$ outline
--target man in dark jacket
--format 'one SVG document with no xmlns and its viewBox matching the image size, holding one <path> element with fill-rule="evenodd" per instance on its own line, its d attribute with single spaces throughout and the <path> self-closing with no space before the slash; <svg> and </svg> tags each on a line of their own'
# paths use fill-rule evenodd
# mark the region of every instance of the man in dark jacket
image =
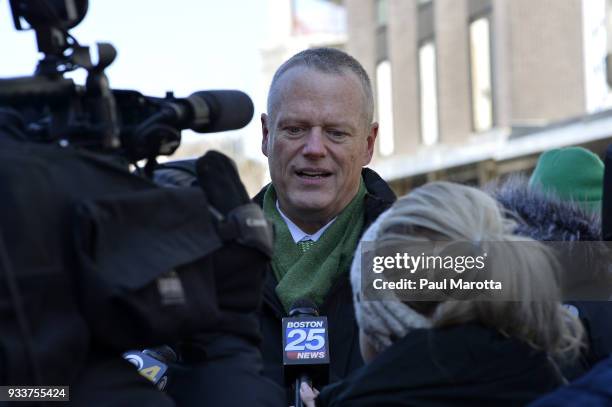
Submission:
<svg viewBox="0 0 612 407">
<path fill-rule="evenodd" d="M 264 286 L 264 300 L 260 315 L 263 340 L 264 374 L 283 384 L 281 321 L 296 300 L 306 298 L 316 303 L 320 314 L 328 317 L 331 382 L 342 378 L 363 363 L 360 354 L 348 272 L 355 248 L 364 229 L 395 200 L 395 196 L 383 180 L 373 171 L 361 168 L 370 162 L 379 125 L 373 121 L 373 99 L 370 81 L 362 66 L 352 57 L 336 49 L 318 48 L 298 53 L 283 64 L 273 78 L 268 97 L 268 114 L 262 114 L 262 151 L 268 158 L 272 183 L 263 189 L 254 199 L 264 208 L 264 213 L 274 222 L 276 234 L 273 261 Z"/>
</svg>

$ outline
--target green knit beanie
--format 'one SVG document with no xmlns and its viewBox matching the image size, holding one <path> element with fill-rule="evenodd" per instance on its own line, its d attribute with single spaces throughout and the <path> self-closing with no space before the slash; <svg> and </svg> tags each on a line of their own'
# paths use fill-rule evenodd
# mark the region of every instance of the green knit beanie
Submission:
<svg viewBox="0 0 612 407">
<path fill-rule="evenodd" d="M 595 212 L 600 210 L 603 191 L 604 164 L 599 157 L 588 150 L 581 147 L 566 147 L 568 148 L 555 149 L 544 152 L 539 158 L 537 164 L 529 181 L 529 187 L 540 187 L 544 192 L 556 195 L 562 200 L 576 202 L 584 209 Z"/>
</svg>

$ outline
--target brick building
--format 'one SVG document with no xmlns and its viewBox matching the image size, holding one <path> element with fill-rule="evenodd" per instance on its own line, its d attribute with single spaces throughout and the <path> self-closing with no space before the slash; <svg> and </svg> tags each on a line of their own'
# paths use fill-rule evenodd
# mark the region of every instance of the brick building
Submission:
<svg viewBox="0 0 612 407">
<path fill-rule="evenodd" d="M 481 184 L 496 176 L 515 171 L 528 171 L 532 169 L 539 154 L 546 149 L 568 145 L 582 145 L 600 154 L 612 138 L 612 116 L 607 110 L 610 106 L 610 93 L 606 78 L 606 56 L 608 52 L 609 6 L 605 0 L 345 0 L 348 39 L 345 48 L 363 64 L 373 80 L 377 97 L 377 116 L 381 124 L 378 149 L 373 166 L 400 192 L 432 179 L 446 179 Z"/>
</svg>

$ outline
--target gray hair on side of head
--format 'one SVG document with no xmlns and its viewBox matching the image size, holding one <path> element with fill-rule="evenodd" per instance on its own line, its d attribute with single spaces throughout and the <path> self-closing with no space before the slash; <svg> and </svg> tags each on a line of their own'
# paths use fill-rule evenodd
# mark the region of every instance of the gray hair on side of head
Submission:
<svg viewBox="0 0 612 407">
<path fill-rule="evenodd" d="M 414 190 L 401 198 L 370 227 L 364 236 L 370 241 L 386 241 L 427 242 L 434 235 L 441 240 L 480 242 L 489 254 L 487 265 L 493 279 L 504 280 L 504 290 L 510 299 L 516 297 L 517 301 L 463 301 L 449 300 L 440 303 L 430 317 L 432 327 L 442 327 L 475 321 L 555 356 L 577 357 L 583 345 L 583 329 L 579 320 L 571 315 L 560 303 L 560 295 L 558 267 L 549 249 L 543 244 L 528 238 L 513 235 L 514 222 L 508 219 L 498 202 L 489 195 L 475 188 L 448 182 L 432 182 Z M 360 288 L 361 261 L 353 262 L 351 273 L 358 324 L 364 333 L 375 332 L 376 337 L 371 339 L 373 344 L 389 343 L 384 336 L 401 337 L 410 327 L 394 332 L 380 329 L 378 322 L 380 317 L 371 312 L 369 305 L 361 306 L 357 289 Z M 399 302 L 409 316 L 413 311 L 408 304 Z M 502 250 L 490 242 L 509 242 Z M 395 320 L 402 320 L 399 310 Z"/>
<path fill-rule="evenodd" d="M 333 48 L 322 47 L 303 50 L 296 54 L 282 64 L 275 73 L 271 83 L 268 95 L 267 104 L 268 114 L 273 115 L 277 86 L 279 80 L 285 72 L 294 67 L 304 67 L 316 70 L 323 73 L 339 75 L 343 75 L 349 72 L 353 73 L 359 80 L 362 86 L 362 90 L 364 94 L 364 102 L 365 116 L 369 125 L 373 120 L 374 103 L 372 87 L 370 79 L 367 73 L 363 67 L 355 58 L 343 51 Z"/>
</svg>

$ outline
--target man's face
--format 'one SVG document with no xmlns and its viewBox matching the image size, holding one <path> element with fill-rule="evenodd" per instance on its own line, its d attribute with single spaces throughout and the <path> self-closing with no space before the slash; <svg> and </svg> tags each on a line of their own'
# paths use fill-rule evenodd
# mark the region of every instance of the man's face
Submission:
<svg viewBox="0 0 612 407">
<path fill-rule="evenodd" d="M 370 162 L 377 133 L 377 124 L 370 124 L 366 119 L 365 98 L 360 82 L 356 75 L 350 72 L 342 74 L 330 74 L 303 67 L 293 67 L 283 73 L 276 85 L 270 116 L 262 115 L 262 128 L 263 134 L 262 151 L 268 158 L 271 179 L 277 193 L 281 210 L 302 228 L 304 223 L 327 222 L 343 210 L 356 194 L 360 181 L 361 168 Z"/>
</svg>

